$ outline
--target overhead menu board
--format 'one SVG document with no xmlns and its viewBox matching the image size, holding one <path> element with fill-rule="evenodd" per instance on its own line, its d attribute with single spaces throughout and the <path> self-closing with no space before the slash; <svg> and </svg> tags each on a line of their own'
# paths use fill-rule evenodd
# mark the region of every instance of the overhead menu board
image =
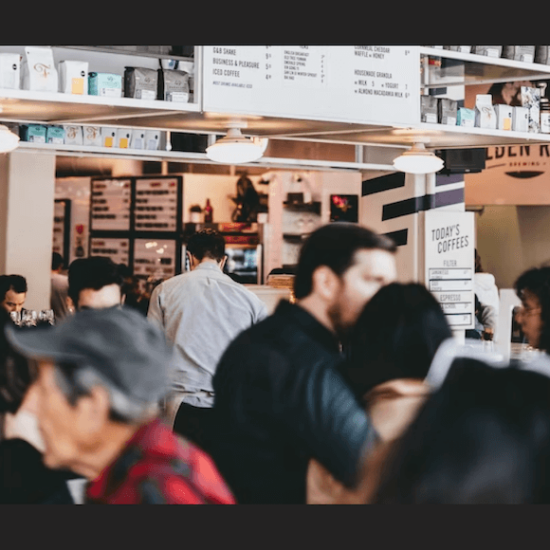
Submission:
<svg viewBox="0 0 550 550">
<path fill-rule="evenodd" d="M 134 267 L 133 271 L 135 275 L 142 275 L 165 279 L 174 276 L 176 271 L 176 244 L 175 240 L 158 239 L 135 239 L 134 244 Z"/>
<path fill-rule="evenodd" d="M 136 231 L 175 231 L 178 229 L 177 220 L 178 190 L 178 180 L 175 176 L 174 178 L 140 178 L 136 179 L 136 196 L 134 210 L 134 226 Z"/>
<path fill-rule="evenodd" d="M 91 227 L 92 231 L 102 230 L 109 231 L 128 231 L 130 227 L 131 179 L 106 179 L 104 180 L 92 180 L 91 203 Z"/>
<path fill-rule="evenodd" d="M 474 280 L 475 255 L 474 232 L 474 214 L 470 212 L 443 212 L 435 210 L 425 212 L 425 269 L 426 285 L 440 303 L 449 324 L 453 329 L 473 329 L 475 325 Z"/>
<path fill-rule="evenodd" d="M 205 111 L 359 123 L 408 124 L 420 122 L 420 54 L 418 46 L 204 46 L 203 98 Z"/>
<path fill-rule="evenodd" d="M 129 265 L 129 239 L 125 238 L 102 238 L 92 237 L 90 242 L 91 254 L 93 256 L 102 256 L 109 257 L 114 263 L 119 264 Z"/>
</svg>

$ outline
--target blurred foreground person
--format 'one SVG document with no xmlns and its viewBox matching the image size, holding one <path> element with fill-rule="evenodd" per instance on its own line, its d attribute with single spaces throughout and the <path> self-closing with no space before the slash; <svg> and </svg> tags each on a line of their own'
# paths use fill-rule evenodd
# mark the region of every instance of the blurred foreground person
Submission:
<svg viewBox="0 0 550 550">
<path fill-rule="evenodd" d="M 37 375 L 36 365 L 12 349 L 5 337 L 4 328 L 12 325 L 7 312 L 0 308 L 0 504 L 75 504 L 68 488 L 67 481 L 75 476 L 69 473 L 49 469 L 43 464 L 42 456 L 44 445 L 37 423 L 37 406 L 36 393 L 28 391 Z"/>
<path fill-rule="evenodd" d="M 411 283 L 407 284 L 393 283 L 380 289 L 366 305 L 350 335 L 350 357 L 341 366 L 341 372 L 367 413 L 382 443 L 390 442 L 400 437 L 429 395 L 430 387 L 424 382 L 436 352 L 441 344 L 453 335 L 439 303 L 423 284 Z M 337 481 L 317 460 L 311 460 L 308 472 L 308 503 L 315 504 L 360 503 L 364 501 L 362 490 L 350 491 Z"/>
<path fill-rule="evenodd" d="M 107 308 L 122 304 L 122 289 L 123 279 L 120 267 L 107 257 L 93 256 L 92 257 L 76 259 L 70 264 L 68 274 L 68 284 L 69 306 L 74 310 L 79 311 L 89 309 Z"/>
<path fill-rule="evenodd" d="M 233 498 L 209 457 L 189 443 L 178 440 L 170 429 L 159 420 L 158 404 L 166 392 L 168 366 L 172 355 L 163 334 L 139 313 L 128 308 L 112 308 L 81 311 L 56 327 L 30 331 L 7 330 L 8 339 L 21 353 L 38 361 L 38 380 L 31 390 L 36 392 L 39 422 L 45 445 L 44 462 L 49 468 L 69 468 L 90 480 L 86 495 L 86 502 L 105 504 L 178 504 L 233 503 Z"/>
<path fill-rule="evenodd" d="M 550 350 L 550 267 L 536 267 L 526 271 L 515 281 L 514 288 L 522 303 L 516 314 L 516 319 L 530 346 L 537 348 L 549 354 Z"/>
<path fill-rule="evenodd" d="M 317 229 L 308 237 L 301 250 L 295 280 L 296 305 L 283 300 L 271 316 L 243 332 L 229 345 L 218 366 L 214 379 L 216 432 L 213 438 L 212 455 L 240 503 L 306 503 L 306 473 L 309 460 L 314 457 L 345 486 L 354 487 L 360 465 L 377 438 L 371 424 L 336 368 L 341 358 L 339 339 L 344 338 L 368 300 L 384 285 L 396 279 L 394 242 L 354 223 L 334 223 Z"/>
<path fill-rule="evenodd" d="M 366 501 L 380 504 L 550 504 L 550 478 L 547 474 L 550 464 L 550 377 L 511 367 L 495 368 L 470 358 L 455 359 L 442 387 L 430 397 L 402 438 L 394 443 L 382 462 L 377 465 L 378 472 L 370 470 L 371 479 L 380 474 L 379 486 L 373 485 Z"/>
<path fill-rule="evenodd" d="M 14 312 L 20 313 L 22 311 L 26 298 L 28 287 L 25 277 L 19 275 L 14 274 L 10 275 L 4 275 L 0 276 L 0 306 L 9 313 Z"/>
</svg>

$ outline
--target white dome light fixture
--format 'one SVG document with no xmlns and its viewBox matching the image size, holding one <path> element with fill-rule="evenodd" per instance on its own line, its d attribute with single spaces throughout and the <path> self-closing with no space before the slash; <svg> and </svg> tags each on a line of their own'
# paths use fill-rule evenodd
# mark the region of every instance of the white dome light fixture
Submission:
<svg viewBox="0 0 550 550">
<path fill-rule="evenodd" d="M 436 156 L 433 152 L 427 151 L 423 143 L 414 143 L 413 147 L 398 157 L 393 161 L 393 165 L 397 170 L 408 173 L 419 174 L 433 173 L 441 170 L 444 166 L 443 160 Z"/>
<path fill-rule="evenodd" d="M 238 122 L 228 124 L 228 131 L 226 136 L 220 139 L 206 149 L 206 154 L 208 158 L 216 162 L 228 164 L 239 164 L 252 162 L 261 158 L 267 146 L 268 140 L 256 138 L 247 138 L 242 135 L 241 128 L 246 127 L 246 123 Z"/>
<path fill-rule="evenodd" d="M 15 134 L 9 130 L 9 128 L 4 125 L 0 125 L 0 154 L 9 152 L 17 148 L 19 144 L 19 137 Z"/>
</svg>

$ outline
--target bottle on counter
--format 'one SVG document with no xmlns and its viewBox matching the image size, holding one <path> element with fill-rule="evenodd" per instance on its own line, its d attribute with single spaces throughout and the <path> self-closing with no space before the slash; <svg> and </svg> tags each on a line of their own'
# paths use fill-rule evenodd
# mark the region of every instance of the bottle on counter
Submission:
<svg viewBox="0 0 550 550">
<path fill-rule="evenodd" d="M 210 203 L 210 199 L 206 199 L 206 205 L 204 209 L 204 223 L 213 223 L 213 209 Z"/>
</svg>

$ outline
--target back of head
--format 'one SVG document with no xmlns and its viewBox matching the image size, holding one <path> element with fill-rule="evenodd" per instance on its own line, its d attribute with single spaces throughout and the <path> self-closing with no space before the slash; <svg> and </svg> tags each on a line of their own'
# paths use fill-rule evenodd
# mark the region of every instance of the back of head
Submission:
<svg viewBox="0 0 550 550">
<path fill-rule="evenodd" d="M 118 265 L 113 262 L 109 257 L 93 256 L 92 257 L 77 259 L 70 264 L 68 274 L 68 295 L 77 306 L 80 292 L 84 289 L 89 289 L 98 290 L 109 285 L 115 284 L 122 287 L 123 279 Z"/>
<path fill-rule="evenodd" d="M 357 224 L 344 222 L 337 222 L 320 227 L 312 233 L 303 244 L 298 262 L 294 284 L 294 291 L 296 299 L 303 299 L 313 291 L 313 274 L 318 267 L 327 266 L 340 277 L 353 264 L 355 253 L 362 249 L 387 251 L 393 254 L 396 250 L 396 245 L 390 238 L 378 234 L 367 228 Z"/>
<path fill-rule="evenodd" d="M 494 368 L 473 359 L 462 358 L 455 361 L 442 387 L 430 397 L 402 438 L 394 447 L 382 475 L 375 502 L 380 503 L 482 504 L 531 503 L 550 503 L 550 480 L 545 473 L 550 465 L 550 378 L 537 373 L 511 368 Z"/>
<path fill-rule="evenodd" d="M 539 348 L 550 353 L 550 267 L 544 266 L 530 269 L 526 271 L 518 278 L 514 284 L 514 288 L 518 297 L 523 300 L 526 292 L 534 295 L 539 301 L 541 310 L 540 315 L 542 323 L 541 332 L 539 340 Z"/>
<path fill-rule="evenodd" d="M 378 291 L 365 306 L 351 334 L 350 343 L 350 360 L 342 366 L 343 374 L 359 398 L 379 384 L 396 379 L 425 379 L 436 351 L 443 341 L 453 336 L 441 307 L 435 298 L 424 285 L 413 283 L 391 283 Z"/>
<path fill-rule="evenodd" d="M 206 258 L 219 262 L 224 258 L 225 252 L 225 240 L 216 230 L 207 229 L 194 233 L 189 239 L 187 245 L 187 251 L 201 261 Z"/>
<path fill-rule="evenodd" d="M 5 298 L 5 295 L 8 290 L 12 290 L 17 293 L 26 293 L 28 290 L 27 282 L 24 276 L 13 274 L 11 275 L 4 275 L 0 276 L 0 302 Z"/>
<path fill-rule="evenodd" d="M 64 260 L 60 253 L 54 252 L 53 251 L 52 256 L 51 270 L 54 271 L 58 270 L 60 268 L 64 265 Z"/>
</svg>

